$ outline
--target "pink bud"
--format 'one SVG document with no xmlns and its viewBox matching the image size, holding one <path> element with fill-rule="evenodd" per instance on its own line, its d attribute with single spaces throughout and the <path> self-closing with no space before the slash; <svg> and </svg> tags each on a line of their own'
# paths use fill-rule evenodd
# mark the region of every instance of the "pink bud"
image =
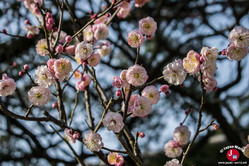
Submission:
<svg viewBox="0 0 249 166">
<path fill-rule="evenodd" d="M 84 81 L 86 80 L 86 76 L 85 75 L 81 77 L 81 80 Z"/>
<path fill-rule="evenodd" d="M 222 55 L 226 55 L 227 54 L 227 50 L 225 49 L 222 50 Z"/>
<path fill-rule="evenodd" d="M 25 71 L 21 70 L 23 71 L 20 71 L 18 75 L 21 76 L 23 76 L 25 73 Z"/>
<path fill-rule="evenodd" d="M 187 115 L 188 114 L 188 110 L 185 110 L 185 114 Z"/>
<path fill-rule="evenodd" d="M 74 139 L 78 139 L 79 138 L 79 134 L 76 130 L 76 132 L 74 132 L 73 137 Z"/>
<path fill-rule="evenodd" d="M 27 18 L 25 21 L 25 25 L 26 24 L 32 25 L 31 24 Z"/>
<path fill-rule="evenodd" d="M 147 36 L 146 36 L 148 40 L 151 40 L 153 38 L 151 37 L 153 36 L 149 35 Z"/>
<path fill-rule="evenodd" d="M 168 90 L 167 92 L 164 93 L 168 96 L 170 94 Z"/>
<path fill-rule="evenodd" d="M 116 91 L 116 96 L 121 97 L 122 95 L 122 93 L 120 89 Z"/>
<path fill-rule="evenodd" d="M 213 91 L 217 91 L 219 89 L 216 87 L 218 86 L 214 87 Z"/>
<path fill-rule="evenodd" d="M 5 29 L 4 28 L 2 32 L 5 34 L 7 34 L 7 30 Z"/>
<path fill-rule="evenodd" d="M 29 39 L 33 38 L 34 36 L 34 34 L 32 33 L 27 33 L 26 37 Z"/>
<path fill-rule="evenodd" d="M 26 71 L 30 69 L 29 66 L 30 65 L 25 64 L 23 67 L 24 70 Z"/>
<path fill-rule="evenodd" d="M 12 66 L 15 67 L 17 66 L 17 62 L 13 62 Z"/>
<path fill-rule="evenodd" d="M 58 27 L 54 27 L 54 32 L 57 32 L 58 31 Z"/>
<path fill-rule="evenodd" d="M 65 38 L 66 42 L 70 43 L 72 41 L 72 37 L 69 35 L 68 34 Z"/>
<path fill-rule="evenodd" d="M 56 48 L 56 52 L 58 53 L 62 53 L 63 51 L 63 46 L 59 44 Z"/>
<path fill-rule="evenodd" d="M 87 64 L 88 64 L 86 60 L 85 61 L 84 60 L 82 64 L 85 66 L 87 66 Z"/>
<path fill-rule="evenodd" d="M 54 23 L 54 22 L 53 18 L 49 18 L 48 20 L 48 24 L 53 25 Z"/>
<path fill-rule="evenodd" d="M 52 25 L 50 24 L 46 24 L 46 29 L 49 31 L 53 30 L 52 29 Z"/>
<path fill-rule="evenodd" d="M 47 18 L 52 18 L 52 13 L 51 12 L 47 12 L 46 15 Z"/>
<path fill-rule="evenodd" d="M 52 104 L 52 108 L 57 108 L 58 107 L 58 103 L 56 102 Z"/>
<path fill-rule="evenodd" d="M 169 90 L 169 86 L 167 85 L 163 85 L 160 87 L 160 91 L 163 92 L 167 92 Z"/>
<path fill-rule="evenodd" d="M 218 130 L 219 128 L 219 126 L 215 123 L 212 124 L 212 125 L 214 129 L 214 130 Z"/>
<path fill-rule="evenodd" d="M 139 137 L 144 138 L 145 137 L 145 133 L 143 132 L 139 132 Z"/>
</svg>

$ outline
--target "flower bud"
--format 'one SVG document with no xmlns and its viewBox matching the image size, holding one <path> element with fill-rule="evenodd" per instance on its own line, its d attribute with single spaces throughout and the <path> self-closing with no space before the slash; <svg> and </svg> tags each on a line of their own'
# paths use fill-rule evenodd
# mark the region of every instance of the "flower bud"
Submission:
<svg viewBox="0 0 249 166">
<path fill-rule="evenodd" d="M 56 48 L 56 52 L 58 53 L 62 53 L 63 51 L 63 46 L 59 44 Z"/>
<path fill-rule="evenodd" d="M 139 132 L 139 137 L 144 138 L 145 137 L 145 133 L 143 132 Z"/>
<path fill-rule="evenodd" d="M 122 93 L 120 89 L 116 91 L 116 96 L 121 97 L 122 95 Z"/>
<path fill-rule="evenodd" d="M 18 75 L 21 76 L 23 76 L 25 73 L 25 71 L 21 70 L 23 71 L 20 71 Z"/>
<path fill-rule="evenodd" d="M 57 108 L 58 107 L 58 103 L 56 102 L 52 104 L 52 108 Z"/>
<path fill-rule="evenodd" d="M 65 38 L 66 42 L 70 43 L 72 41 L 72 37 L 69 35 L 68 34 Z"/>
<path fill-rule="evenodd" d="M 30 65 L 25 64 L 23 67 L 24 70 L 27 71 L 30 69 L 29 66 Z"/>
</svg>

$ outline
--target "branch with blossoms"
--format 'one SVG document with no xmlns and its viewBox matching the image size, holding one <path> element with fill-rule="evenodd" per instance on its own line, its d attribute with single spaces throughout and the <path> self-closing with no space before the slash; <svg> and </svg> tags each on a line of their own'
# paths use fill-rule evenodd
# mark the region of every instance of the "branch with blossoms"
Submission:
<svg viewBox="0 0 249 166">
<path fill-rule="evenodd" d="M 137 132 L 133 134 L 132 130 L 127 127 L 127 120 L 136 117 L 145 119 L 152 111 L 153 106 L 159 102 L 161 93 L 169 94 L 170 86 L 182 86 L 188 74 L 198 79 L 200 83 L 202 95 L 198 112 L 199 113 L 196 131 L 190 144 L 191 133 L 187 126 L 183 125 L 187 118 L 189 113 L 194 110 L 190 107 L 186 114 L 186 117 L 180 125 L 175 128 L 173 139 L 168 141 L 164 147 L 165 155 L 170 158 L 174 158 L 182 156 L 181 163 L 176 159 L 167 162 L 164 166 L 175 165 L 182 166 L 192 146 L 200 133 L 212 126 L 216 129 L 218 128 L 215 124 L 213 119 L 207 126 L 201 129 L 202 123 L 202 114 L 206 93 L 217 90 L 217 82 L 214 76 L 217 69 L 216 61 L 219 55 L 217 48 L 203 47 L 200 54 L 192 50 L 188 52 L 186 57 L 182 60 L 178 59 L 165 66 L 160 77 L 148 82 L 149 77 L 146 68 L 139 64 L 140 50 L 145 40 L 151 40 L 157 29 L 157 22 L 151 17 L 146 17 L 140 20 L 138 24 L 139 28 L 132 31 L 127 34 L 127 42 L 130 47 L 137 49 L 136 56 L 134 64 L 127 69 L 122 71 L 119 76 L 114 76 L 112 86 L 117 89 L 114 98 L 114 93 L 109 97 L 103 89 L 96 72 L 95 67 L 101 63 L 101 59 L 109 54 L 112 48 L 110 43 L 107 39 L 109 35 L 109 29 L 108 27 L 115 17 L 123 18 L 127 17 L 130 11 L 132 3 L 128 0 L 111 1 L 110 6 L 98 14 L 92 14 L 88 22 L 71 36 L 62 30 L 63 26 L 64 0 L 60 1 L 56 0 L 57 7 L 60 12 L 59 22 L 57 27 L 53 17 L 53 13 L 46 9 L 43 0 L 36 0 L 32 1 L 22 0 L 27 8 L 38 18 L 40 25 L 31 25 L 29 21 L 25 20 L 27 33 L 26 37 L 31 38 L 39 34 L 40 28 L 44 33 L 44 39 L 40 39 L 36 45 L 36 53 L 42 57 L 50 57 L 45 65 L 38 66 L 34 73 L 33 77 L 28 73 L 29 68 L 27 64 L 23 67 L 24 71 L 22 75 L 27 74 L 33 84 L 27 94 L 30 105 L 24 116 L 18 115 L 7 109 L 0 100 L 0 110 L 6 114 L 14 118 L 30 121 L 36 121 L 51 122 L 57 125 L 60 129 L 64 131 L 64 139 L 61 135 L 58 130 L 51 126 L 55 133 L 68 145 L 78 162 L 82 165 L 86 165 L 84 161 L 79 157 L 71 145 L 79 141 L 89 150 L 107 165 L 114 165 L 119 166 L 124 165 L 126 156 L 132 160 L 131 165 L 141 166 L 145 164 L 139 146 L 139 139 L 145 136 L 144 132 Z M 220 52 L 231 60 L 240 61 L 248 54 L 249 39 L 248 41 L 249 30 L 243 27 L 237 27 L 230 32 L 228 39 L 231 42 L 227 48 Z M 86 122 L 89 131 L 76 131 L 72 126 L 74 122 L 73 117 L 77 106 L 83 102 L 78 100 L 78 95 L 84 92 L 84 101 L 88 121 Z M 3 73 L 0 83 L 0 97 L 11 95 L 15 92 L 16 84 L 14 80 Z M 117 141 L 122 147 L 122 149 L 112 149 L 104 146 L 102 136 L 98 133 L 101 128 L 111 131 L 115 134 Z M 52 116 L 46 111 L 42 114 L 46 117 L 33 117 L 30 114 L 31 109 L 35 107 L 40 108 L 50 102 L 51 98 L 57 101 L 53 103 L 52 108 L 57 110 L 58 119 Z M 69 123 L 65 103 L 66 105 L 65 93 L 73 93 L 65 88 L 74 83 L 70 79 L 74 77 L 77 81 L 73 89 L 75 97 L 73 109 L 70 113 L 70 118 Z M 91 94 L 96 93 L 102 108 L 101 118 L 96 122 L 93 113 L 93 107 L 91 100 Z M 69 4 L 66 0 L 65 4 L 70 14 L 75 31 L 75 18 L 74 18 Z M 135 0 L 135 7 L 141 7 L 150 0 Z M 166 84 L 160 87 L 159 91 L 155 83 L 164 79 Z M 112 105 L 121 103 L 119 111 Z M 183 147 L 188 144 L 186 151 L 183 154 Z M 94 88 L 89 87 L 93 81 Z M 84 137 L 80 135 L 84 132 Z M 76 68 L 73 67 L 77 64 Z"/>
</svg>

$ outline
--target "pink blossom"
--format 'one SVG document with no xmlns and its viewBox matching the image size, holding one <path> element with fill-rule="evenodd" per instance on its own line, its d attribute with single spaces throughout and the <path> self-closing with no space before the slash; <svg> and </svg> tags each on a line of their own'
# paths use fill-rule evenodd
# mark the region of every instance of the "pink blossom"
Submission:
<svg viewBox="0 0 249 166">
<path fill-rule="evenodd" d="M 203 73 L 203 81 L 206 91 L 209 92 L 213 91 L 213 89 L 217 86 L 217 82 L 213 75 L 211 75 L 208 73 Z"/>
<path fill-rule="evenodd" d="M 58 53 L 62 53 L 64 48 L 63 47 L 60 43 L 56 48 L 56 52 Z"/>
<path fill-rule="evenodd" d="M 144 6 L 146 2 L 150 2 L 150 0 L 134 0 L 135 2 L 135 7 L 140 7 Z"/>
<path fill-rule="evenodd" d="M 217 72 L 216 71 L 218 68 L 216 64 L 216 61 L 214 61 L 211 63 L 212 62 L 206 63 L 201 64 L 201 72 L 204 73 L 208 73 L 209 75 L 213 75 Z"/>
<path fill-rule="evenodd" d="M 209 48 L 211 47 L 204 47 L 201 49 L 201 53 L 200 53 L 203 58 L 204 58 L 204 63 L 202 64 L 207 65 L 207 63 L 213 63 L 218 57 L 218 49 L 215 47 Z"/>
<path fill-rule="evenodd" d="M 164 151 L 166 156 L 170 158 L 172 158 L 179 157 L 182 153 L 182 149 L 176 141 L 172 140 L 168 141 L 164 146 Z"/>
<path fill-rule="evenodd" d="M 155 32 L 157 28 L 157 24 L 152 17 L 146 17 L 148 18 L 144 18 L 139 21 L 139 29 L 141 33 L 148 36 L 152 36 Z"/>
<path fill-rule="evenodd" d="M 48 68 L 52 75 L 54 76 L 55 73 L 54 68 L 54 62 L 58 59 L 49 59 L 47 63 Z"/>
<path fill-rule="evenodd" d="M 146 97 L 150 100 L 151 104 L 157 104 L 160 99 L 160 94 L 156 87 L 152 85 L 150 86 L 148 86 L 143 89 L 141 93 L 143 97 L 144 96 Z"/>
<path fill-rule="evenodd" d="M 151 111 L 152 110 L 152 106 L 150 100 L 146 97 L 142 96 L 137 98 L 136 99 L 134 102 L 133 115 L 135 116 L 144 117 L 148 115 Z"/>
<path fill-rule="evenodd" d="M 132 47 L 137 48 L 141 47 L 142 43 L 143 45 L 144 38 L 141 32 L 137 29 L 136 30 L 129 32 L 127 36 L 128 44 Z"/>
<path fill-rule="evenodd" d="M 175 141 L 179 143 L 179 145 L 184 145 L 188 143 L 190 139 L 191 133 L 188 128 L 187 126 L 180 126 L 176 128 L 174 132 L 174 139 L 173 137 L 174 141 Z"/>
<path fill-rule="evenodd" d="M 16 84 L 14 80 L 14 79 L 8 77 L 6 73 L 2 74 L 2 80 L 0 80 L 0 96 L 5 96 L 12 95 L 14 92 L 16 88 Z"/>
<path fill-rule="evenodd" d="M 38 86 L 34 87 L 33 87 L 29 90 L 28 94 L 28 98 L 31 104 L 34 104 L 36 106 L 42 106 L 46 104 L 49 100 L 51 97 L 51 93 L 49 89 L 44 87 Z"/>
<path fill-rule="evenodd" d="M 77 79 L 81 79 L 82 77 L 82 73 L 78 70 L 77 69 L 74 73 L 74 77 Z"/>
<path fill-rule="evenodd" d="M 122 84 L 122 79 L 119 77 L 115 76 L 112 78 L 113 80 L 112 86 L 118 88 L 120 88 Z"/>
<path fill-rule="evenodd" d="M 110 16 L 112 15 L 105 15 L 101 17 L 94 21 L 94 24 L 101 24 L 101 23 L 105 24 L 110 20 Z M 109 12 L 109 14 L 110 14 L 110 13 Z"/>
<path fill-rule="evenodd" d="M 111 43 L 109 41 L 105 40 L 101 41 L 101 43 L 96 47 L 98 48 L 97 51 L 100 55 L 102 57 L 106 56 L 106 55 L 110 54 L 110 53 L 112 49 Z"/>
<path fill-rule="evenodd" d="M 93 41 L 94 37 L 92 29 L 92 27 L 93 26 L 89 25 L 83 30 L 84 41 L 89 41 L 87 42 Z"/>
<path fill-rule="evenodd" d="M 135 100 L 141 96 L 137 94 L 134 95 L 131 95 L 128 105 L 127 113 L 130 114 L 128 113 L 133 113 Z M 125 111 L 125 104 L 126 103 L 122 102 L 122 111 Z"/>
<path fill-rule="evenodd" d="M 98 52 L 96 52 L 92 53 L 92 54 L 87 60 L 88 64 L 90 67 L 94 67 L 98 65 L 100 62 L 100 56 Z"/>
<path fill-rule="evenodd" d="M 90 44 L 84 41 L 80 42 L 76 47 L 75 54 L 75 59 L 76 59 L 78 63 L 82 60 L 87 60 L 87 57 L 88 59 L 91 55 L 93 51 L 93 46 Z"/>
<path fill-rule="evenodd" d="M 102 141 L 102 138 L 100 134 L 92 132 L 93 131 L 87 131 L 89 132 L 85 133 L 83 140 L 83 142 L 88 149 L 93 152 L 93 151 L 97 151 L 97 152 L 101 150 L 104 145 Z"/>
<path fill-rule="evenodd" d="M 122 81 L 122 87 L 126 87 L 130 85 L 129 84 L 127 81 L 126 76 L 128 70 L 124 70 L 120 73 L 120 77 Z"/>
<path fill-rule="evenodd" d="M 234 28 L 230 33 L 228 37 L 228 40 L 233 43 L 234 43 L 235 46 L 243 48 L 247 48 L 249 45 L 249 29 L 246 28 L 241 26 L 237 26 L 239 27 Z"/>
<path fill-rule="evenodd" d="M 200 65 L 200 55 L 196 52 L 192 50 L 188 52 L 187 57 L 186 56 L 183 60 L 183 67 L 185 70 L 187 72 L 192 75 L 197 73 L 199 71 Z"/>
<path fill-rule="evenodd" d="M 72 133 L 72 129 L 65 128 L 64 132 L 65 136 L 65 139 L 69 142 L 75 143 L 76 142 L 75 138 L 74 138 Z"/>
<path fill-rule="evenodd" d="M 69 45 L 71 46 L 68 46 L 65 48 L 66 52 L 70 55 L 74 55 L 75 53 L 75 46 L 73 45 Z"/>
<path fill-rule="evenodd" d="M 66 42 L 65 39 L 67 35 L 67 33 L 63 31 L 60 31 L 60 34 L 58 42 L 61 44 L 64 44 Z M 55 42 L 56 37 L 57 39 L 58 33 L 58 32 L 54 32 L 53 35 L 52 41 L 51 41 L 53 45 Z"/>
<path fill-rule="evenodd" d="M 107 157 L 108 162 L 110 165 L 121 166 L 123 165 L 124 161 L 124 160 L 123 156 L 118 153 L 114 152 L 110 152 Z"/>
<path fill-rule="evenodd" d="M 118 17 L 121 18 L 126 18 L 129 14 L 131 9 L 130 6 L 130 2 L 124 1 L 119 5 L 120 9 L 117 14 Z"/>
<path fill-rule="evenodd" d="M 42 55 L 40 56 L 45 56 L 49 54 L 49 51 L 47 50 L 48 48 L 46 39 L 41 39 L 41 41 L 40 39 L 36 45 L 36 50 L 37 54 Z"/>
<path fill-rule="evenodd" d="M 142 85 L 147 81 L 148 77 L 147 73 L 144 67 L 138 65 L 134 65 L 130 67 L 129 67 L 127 72 L 126 77 L 128 83 L 133 85 L 134 86 L 140 86 Z"/>
<path fill-rule="evenodd" d="M 182 166 L 178 160 L 176 159 L 172 159 L 171 161 L 167 161 L 165 165 L 163 166 Z"/>
<path fill-rule="evenodd" d="M 34 82 L 38 84 L 40 86 L 47 88 L 52 86 L 54 82 L 54 78 L 50 72 L 47 66 L 45 65 L 41 65 L 43 66 L 40 66 L 36 69 L 34 77 Z"/>
<path fill-rule="evenodd" d="M 227 48 L 226 53 L 226 55 L 228 59 L 233 60 L 239 61 L 243 59 L 248 53 L 248 49 L 247 47 L 241 48 L 242 47 L 238 47 L 234 44 L 232 44 Z"/>
<path fill-rule="evenodd" d="M 89 86 L 90 82 L 91 84 L 91 79 L 88 75 L 88 74 L 85 73 L 81 79 L 81 80 L 77 82 L 75 87 L 77 91 L 85 91 L 86 87 Z"/>
<path fill-rule="evenodd" d="M 105 116 L 103 120 L 103 125 L 108 128 L 106 129 L 109 130 L 110 132 L 110 130 L 116 133 L 120 132 L 123 128 L 124 127 L 123 118 L 121 115 L 122 114 L 112 112 L 108 112 Z"/>
<path fill-rule="evenodd" d="M 71 63 L 68 59 L 64 58 L 59 58 L 61 59 L 57 59 L 54 63 L 55 78 L 59 80 L 59 81 L 63 81 L 67 76 L 69 76 L 70 73 L 72 69 L 72 67 Z"/>
<path fill-rule="evenodd" d="M 100 23 L 102 24 L 97 24 L 93 25 L 93 26 L 92 30 L 93 28 L 94 38 L 97 40 L 102 40 L 107 38 L 109 33 L 109 32 L 108 28 L 106 24 Z"/>
<path fill-rule="evenodd" d="M 175 86 L 179 85 L 183 83 L 186 77 L 186 73 L 184 69 L 183 68 L 182 64 L 182 60 L 178 59 L 179 60 L 176 60 L 172 62 L 166 66 L 164 67 L 163 72 L 164 79 L 170 84 L 177 85 Z"/>
<path fill-rule="evenodd" d="M 39 33 L 39 28 L 35 27 L 36 26 L 27 25 L 25 26 L 24 27 L 24 28 L 27 32 L 27 34 L 38 35 Z"/>
<path fill-rule="evenodd" d="M 249 144 L 248 144 L 244 147 L 243 148 L 243 153 L 248 159 L 249 157 Z"/>
</svg>

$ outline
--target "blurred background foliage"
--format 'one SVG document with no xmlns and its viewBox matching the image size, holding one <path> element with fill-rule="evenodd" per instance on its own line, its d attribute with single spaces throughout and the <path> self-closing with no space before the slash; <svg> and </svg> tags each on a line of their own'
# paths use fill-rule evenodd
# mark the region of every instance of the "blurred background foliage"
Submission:
<svg viewBox="0 0 249 166">
<path fill-rule="evenodd" d="M 149 77 L 149 81 L 162 75 L 162 71 L 164 66 L 176 59 L 183 59 L 189 50 L 200 51 L 203 46 L 216 47 L 221 51 L 228 45 L 227 36 L 234 27 L 241 25 L 249 29 L 249 4 L 247 0 L 152 0 L 141 8 L 132 8 L 130 15 L 125 19 L 114 18 L 113 22 L 110 26 L 110 32 L 108 40 L 111 41 L 113 49 L 110 55 L 102 58 L 102 62 L 96 69 L 97 77 L 110 98 L 116 91 L 111 85 L 113 76 L 118 76 L 122 70 L 127 68 L 134 63 L 136 56 L 136 50 L 127 45 L 126 36 L 128 32 L 138 28 L 138 21 L 143 18 L 149 16 L 153 17 L 157 23 L 158 28 L 152 40 L 148 40 L 142 45 L 140 62 L 147 70 Z M 247 144 L 247 138 L 249 126 L 248 118 L 249 112 L 248 106 L 249 102 L 248 57 L 239 62 L 229 60 L 221 55 L 217 61 L 219 70 L 216 75 L 218 82 L 218 91 L 208 93 L 204 111 L 203 126 L 206 126 L 214 117 L 221 130 L 215 131 L 211 128 L 201 134 L 194 145 L 186 161 L 186 165 L 217 165 L 217 161 L 227 161 L 226 155 L 219 152 L 222 147 L 230 145 L 237 145 L 241 147 Z M 153 109 L 152 113 L 146 119 L 134 118 L 128 120 L 127 125 L 133 132 L 144 131 L 147 136 L 139 141 L 145 160 L 145 165 L 162 166 L 168 160 L 164 154 L 163 149 L 164 144 L 173 137 L 173 131 L 184 118 L 184 110 L 192 105 L 194 110 L 185 122 L 190 128 L 193 136 L 197 122 L 197 111 L 200 103 L 201 95 L 200 85 L 196 78 L 188 76 L 183 87 L 171 87 L 169 96 L 161 95 L 161 100 Z M 14 119 L 0 112 L 0 165 L 77 165 L 77 162 L 70 151 L 49 126 L 50 123 L 36 122 L 26 122 Z M 17 114 L 24 115 L 29 105 L 27 98 L 27 91 L 31 88 L 31 83 L 27 76 L 19 77 L 18 73 L 24 64 L 29 64 L 31 68 L 31 75 L 33 75 L 35 68 L 41 64 L 45 64 L 47 59 L 36 54 L 35 47 L 38 40 L 45 37 L 43 33 L 32 39 L 10 37 L 0 33 L 0 74 L 5 72 L 17 82 L 18 87 L 14 95 L 0 98 L 4 105 Z M 1 0 L 0 5 L 0 31 L 6 29 L 9 34 L 25 36 L 25 32 L 23 28 L 25 19 L 29 19 L 34 24 L 38 23 L 19 0 Z M 74 30 L 66 7 L 65 9 L 62 30 L 71 35 L 82 27 L 90 18 L 89 11 L 96 13 L 103 11 L 103 7 L 110 5 L 109 0 L 68 0 L 74 15 L 77 19 Z M 87 116 L 84 103 L 84 94 L 79 92 L 79 102 L 72 127 L 84 133 L 88 128 L 85 121 Z M 71 81 L 64 96 L 64 100 L 68 117 L 74 105 L 75 95 L 75 81 Z M 93 115 L 97 124 L 102 112 L 101 107 L 98 101 L 96 92 L 90 89 Z M 93 165 L 98 165 L 93 155 L 80 144 L 75 144 L 74 148 L 82 159 L 91 158 L 86 160 Z M 57 25 L 59 21 L 59 14 L 55 0 L 45 0 L 45 7 L 49 7 Z M 41 108 L 33 108 L 32 113 L 36 116 L 43 116 L 41 110 L 48 110 L 53 116 L 58 117 L 57 112 L 51 108 L 51 104 L 56 101 L 52 99 L 50 103 Z M 120 148 L 119 143 L 113 143 L 115 136 L 102 129 L 104 140 L 111 140 L 105 145 L 114 148 Z M 159 88 L 166 81 L 161 81 L 155 85 Z M 116 110 L 120 109 L 120 103 L 113 106 Z M 12 66 L 12 62 L 18 62 L 17 68 Z M 242 153 L 240 161 L 247 161 Z"/>
</svg>

